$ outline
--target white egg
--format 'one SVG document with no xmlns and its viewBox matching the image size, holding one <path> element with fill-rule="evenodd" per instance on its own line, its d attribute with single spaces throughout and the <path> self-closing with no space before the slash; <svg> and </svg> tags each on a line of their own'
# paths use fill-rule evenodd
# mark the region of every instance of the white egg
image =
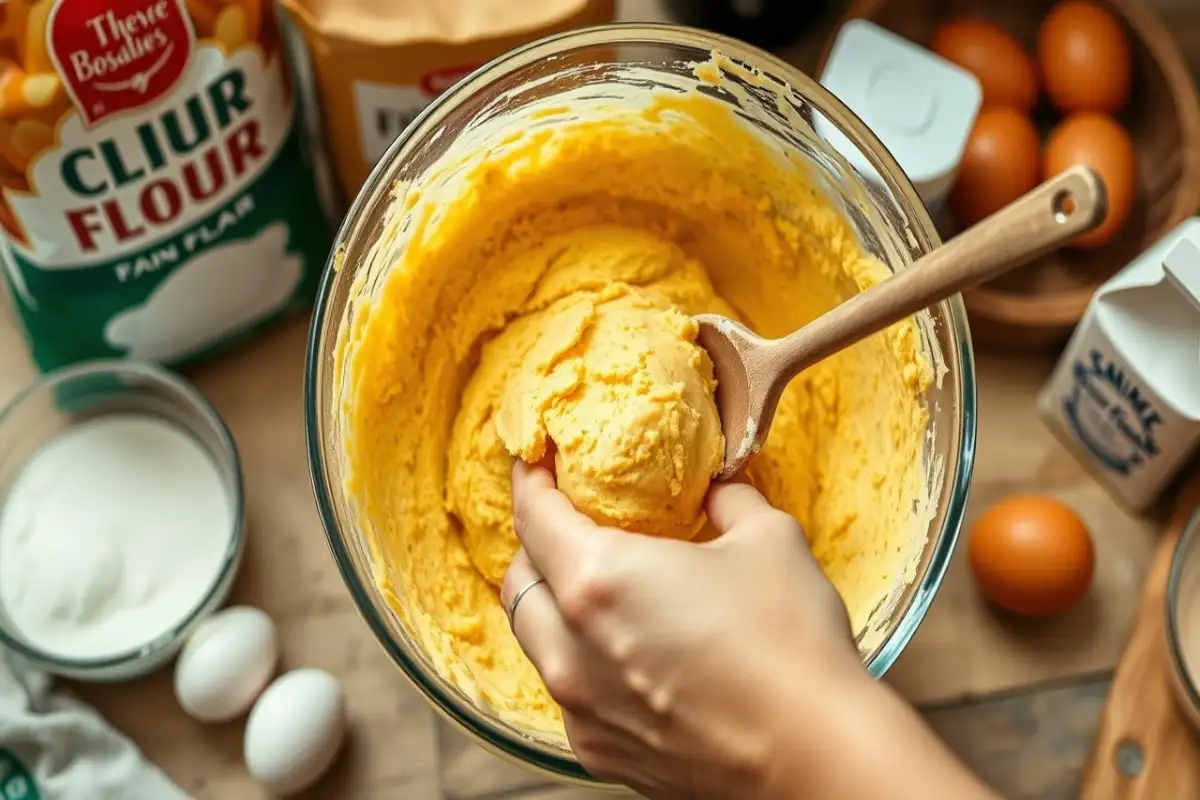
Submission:
<svg viewBox="0 0 1200 800">
<path fill-rule="evenodd" d="M 306 668 L 292 671 L 277 678 L 263 693 L 250 713 L 245 730 L 244 759 L 250 774 L 270 791 L 279 794 L 289 794 L 301 791 L 317 781 L 334 761 L 343 740 L 345 731 L 345 703 L 337 680 L 330 674 L 317 669 Z"/>
<path fill-rule="evenodd" d="M 224 722 L 240 716 L 253 704 L 274 673 L 278 657 L 277 637 L 274 624 L 266 613 L 254 607 L 240 606 L 229 608 L 210 617 L 191 636 L 179 656 L 175 669 L 175 694 L 182 708 L 192 717 L 205 722 Z"/>
</svg>

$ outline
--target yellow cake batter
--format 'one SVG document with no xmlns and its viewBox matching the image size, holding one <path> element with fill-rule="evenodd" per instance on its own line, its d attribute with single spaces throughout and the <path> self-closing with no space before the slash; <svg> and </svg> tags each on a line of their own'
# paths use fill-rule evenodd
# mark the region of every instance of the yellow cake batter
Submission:
<svg viewBox="0 0 1200 800">
<path fill-rule="evenodd" d="M 722 466 L 724 444 L 714 394 L 713 366 L 707 353 L 694 342 L 699 328 L 692 318 L 671 306 L 670 300 L 620 282 L 599 291 L 572 293 L 541 313 L 529 316 L 527 325 L 511 325 L 486 346 L 482 364 L 505 364 L 506 370 L 477 373 L 474 389 L 485 392 L 484 409 L 496 409 L 495 430 L 508 453 L 529 462 L 540 461 L 554 444 L 557 486 L 597 522 L 643 533 L 690 539 L 704 523 L 702 504 L 712 477 Z M 593 262 L 609 254 L 640 259 L 662 250 L 649 242 L 631 241 L 620 228 L 604 227 L 570 233 L 550 246 L 575 248 Z M 464 490 L 455 497 L 457 514 L 469 514 L 472 494 Z M 482 464 L 467 458 L 461 468 L 475 470 Z M 514 359 L 524 357 L 515 373 L 510 369 Z"/>
<path fill-rule="evenodd" d="M 510 479 L 513 454 L 533 461 L 555 446 L 559 485 L 588 513 L 605 522 L 661 535 L 691 538 L 703 525 L 702 500 L 711 476 L 720 466 L 722 444 L 715 410 L 711 361 L 695 343 L 690 314 L 712 311 L 738 317 L 764 336 L 782 336 L 888 274 L 881 264 L 866 256 L 803 160 L 776 149 L 734 117 L 727 104 L 698 94 L 642 93 L 618 100 L 578 98 L 458 141 L 418 185 L 399 185 L 383 231 L 357 283 L 354 311 L 341 335 L 347 487 L 377 563 L 377 580 L 436 668 L 476 700 L 528 729 L 561 735 L 561 715 L 511 635 L 497 592 L 517 545 L 512 525 Z M 803 373 L 784 394 L 766 447 L 751 465 L 752 479 L 772 502 L 800 519 L 818 559 L 846 601 L 856 631 L 894 590 L 925 541 L 927 519 L 914 511 L 927 497 L 922 453 L 928 418 L 921 396 L 932 380 L 915 322 L 904 322 Z"/>
</svg>

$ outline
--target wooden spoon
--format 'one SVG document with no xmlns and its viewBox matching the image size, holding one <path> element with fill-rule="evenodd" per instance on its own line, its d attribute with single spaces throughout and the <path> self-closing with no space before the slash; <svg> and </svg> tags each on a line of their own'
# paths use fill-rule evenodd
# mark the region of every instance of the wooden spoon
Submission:
<svg viewBox="0 0 1200 800">
<path fill-rule="evenodd" d="M 725 438 L 725 460 L 717 479 L 724 480 L 738 473 L 766 440 L 780 396 L 789 382 L 801 371 L 876 332 L 962 290 L 998 276 L 1053 249 L 1098 225 L 1108 207 L 1103 183 L 1089 167 L 1076 166 L 1052 178 L 885 281 L 853 297 L 807 325 L 781 339 L 763 339 L 736 321 L 720 315 L 706 314 L 695 317 L 700 326 L 698 341 L 712 358 L 718 383 L 716 399 Z"/>
</svg>

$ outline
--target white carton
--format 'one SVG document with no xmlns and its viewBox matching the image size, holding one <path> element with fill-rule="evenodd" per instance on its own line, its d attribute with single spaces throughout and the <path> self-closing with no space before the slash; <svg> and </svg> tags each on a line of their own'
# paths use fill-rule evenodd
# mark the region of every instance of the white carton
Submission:
<svg viewBox="0 0 1200 800">
<path fill-rule="evenodd" d="M 904 38 L 866 20 L 850 20 L 841 27 L 819 80 L 823 86 L 836 96 L 880 138 L 913 183 L 925 204 L 933 213 L 950 190 L 983 98 L 979 81 L 967 71 Z M 825 116 L 814 114 L 814 128 L 867 179 L 882 185 L 882 180 L 864 155 Z"/>
<path fill-rule="evenodd" d="M 1073 446 L 1077 454 L 1132 509 L 1141 510 L 1152 504 L 1200 440 L 1200 218 L 1192 218 L 1179 225 L 1098 290 L 1056 368 L 1038 396 L 1038 413 Z"/>
</svg>

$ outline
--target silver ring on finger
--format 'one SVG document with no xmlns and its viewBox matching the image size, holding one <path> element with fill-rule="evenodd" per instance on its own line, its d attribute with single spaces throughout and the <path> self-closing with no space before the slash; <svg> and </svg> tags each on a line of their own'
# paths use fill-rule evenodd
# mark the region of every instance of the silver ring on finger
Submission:
<svg viewBox="0 0 1200 800">
<path fill-rule="evenodd" d="M 527 593 L 536 586 L 545 582 L 543 578 L 539 576 L 528 583 L 516 592 L 510 606 L 506 611 L 510 627 L 512 628 L 519 605 Z"/>
</svg>

